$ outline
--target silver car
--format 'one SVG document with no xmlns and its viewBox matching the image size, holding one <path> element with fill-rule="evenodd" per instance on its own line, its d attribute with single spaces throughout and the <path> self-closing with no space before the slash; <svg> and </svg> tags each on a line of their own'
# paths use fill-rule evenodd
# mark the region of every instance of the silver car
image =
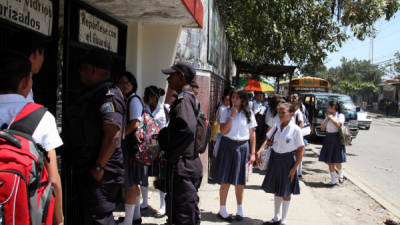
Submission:
<svg viewBox="0 0 400 225">
<path fill-rule="evenodd" d="M 366 112 L 362 109 L 360 109 L 357 113 L 358 122 L 358 126 L 360 129 L 363 128 L 369 130 L 372 122 L 372 118 L 369 116 L 367 112 Z"/>
</svg>

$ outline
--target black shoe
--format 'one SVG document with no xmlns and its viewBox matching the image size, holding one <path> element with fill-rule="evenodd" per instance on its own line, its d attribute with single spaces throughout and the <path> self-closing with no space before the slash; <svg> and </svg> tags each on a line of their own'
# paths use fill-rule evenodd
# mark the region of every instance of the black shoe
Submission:
<svg viewBox="0 0 400 225">
<path fill-rule="evenodd" d="M 218 212 L 218 217 L 223 220 L 227 222 L 233 222 L 233 219 L 231 215 L 227 216 L 229 217 L 224 217 L 219 213 Z"/>
<path fill-rule="evenodd" d="M 344 183 L 344 178 L 339 178 L 339 183 L 342 184 Z"/>
<path fill-rule="evenodd" d="M 281 221 L 280 220 L 275 222 L 270 222 L 268 221 L 263 223 L 263 225 L 281 225 Z"/>
<path fill-rule="evenodd" d="M 243 216 L 237 215 L 236 214 L 235 219 L 238 221 L 242 221 L 243 220 Z"/>
<path fill-rule="evenodd" d="M 140 218 L 136 220 L 133 220 L 132 224 L 134 225 L 138 225 L 142 224 L 142 219 Z"/>
</svg>

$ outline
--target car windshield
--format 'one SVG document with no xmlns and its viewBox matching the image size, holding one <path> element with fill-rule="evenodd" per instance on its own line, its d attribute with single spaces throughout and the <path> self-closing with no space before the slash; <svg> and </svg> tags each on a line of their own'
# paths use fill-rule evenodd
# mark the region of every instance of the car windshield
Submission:
<svg viewBox="0 0 400 225">
<path fill-rule="evenodd" d="M 353 102 L 351 98 L 348 96 L 337 96 L 323 95 L 319 95 L 321 96 L 316 96 L 316 106 L 315 104 L 318 113 L 317 114 L 317 118 L 325 118 L 325 114 L 327 110 L 328 103 L 333 100 L 334 100 L 338 101 L 341 105 L 347 121 L 352 119 L 356 119 L 353 117 L 357 117 L 353 114 L 356 114 L 356 107 Z"/>
</svg>

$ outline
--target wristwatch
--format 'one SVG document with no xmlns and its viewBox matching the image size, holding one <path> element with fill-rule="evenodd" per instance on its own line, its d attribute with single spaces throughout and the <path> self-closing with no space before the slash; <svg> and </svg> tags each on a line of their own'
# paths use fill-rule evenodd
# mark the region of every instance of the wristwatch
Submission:
<svg viewBox="0 0 400 225">
<path fill-rule="evenodd" d="M 104 168 L 98 165 L 96 165 L 95 168 L 95 170 L 100 172 L 100 171 L 104 170 Z"/>
</svg>

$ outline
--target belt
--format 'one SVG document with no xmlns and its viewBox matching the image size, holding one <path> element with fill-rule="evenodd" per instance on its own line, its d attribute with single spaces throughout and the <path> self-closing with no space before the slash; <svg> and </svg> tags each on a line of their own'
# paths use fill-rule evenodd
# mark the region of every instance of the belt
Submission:
<svg viewBox="0 0 400 225">
<path fill-rule="evenodd" d="M 232 142 L 236 143 L 237 144 L 242 144 L 249 141 L 250 140 L 234 140 L 229 138 L 225 136 L 222 137 L 225 138 Z"/>
</svg>

